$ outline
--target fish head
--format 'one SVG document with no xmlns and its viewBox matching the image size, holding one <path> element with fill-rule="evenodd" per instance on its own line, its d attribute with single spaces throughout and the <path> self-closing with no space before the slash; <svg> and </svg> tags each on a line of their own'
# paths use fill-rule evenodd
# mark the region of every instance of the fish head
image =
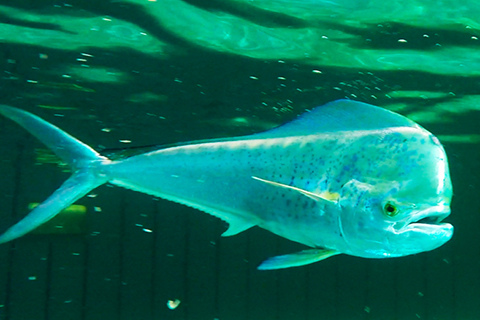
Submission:
<svg viewBox="0 0 480 320">
<path fill-rule="evenodd" d="M 438 139 L 425 130 L 419 133 L 406 134 L 406 138 L 417 137 L 404 152 L 389 152 L 389 145 L 381 146 L 385 162 L 379 158 L 376 164 L 378 174 L 351 180 L 342 187 L 342 195 L 339 203 L 341 210 L 339 222 L 340 232 L 352 255 L 374 258 L 396 257 L 414 254 L 435 249 L 450 240 L 453 234 L 453 225 L 442 222 L 450 213 L 450 206 L 452 195 L 452 187 L 446 154 Z"/>
</svg>

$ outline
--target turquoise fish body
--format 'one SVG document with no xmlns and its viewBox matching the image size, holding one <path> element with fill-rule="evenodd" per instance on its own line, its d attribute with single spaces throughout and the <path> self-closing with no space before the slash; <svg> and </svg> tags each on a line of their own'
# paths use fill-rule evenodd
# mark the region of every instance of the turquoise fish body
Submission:
<svg viewBox="0 0 480 320">
<path fill-rule="evenodd" d="M 5 242 L 22 235 L 48 219 L 95 187 L 106 182 L 190 206 L 213 215 L 227 222 L 229 227 L 223 236 L 231 236 L 257 225 L 280 236 L 313 248 L 297 253 L 271 258 L 260 265 L 260 269 L 276 269 L 308 264 L 340 253 L 369 258 L 395 257 L 431 250 L 445 243 L 452 236 L 453 226 L 441 222 L 450 212 L 449 206 L 452 193 L 447 160 L 443 147 L 433 135 L 413 122 L 397 114 L 366 104 L 345 100 L 339 100 L 315 109 L 280 127 L 250 136 L 190 143 L 141 154 L 119 161 L 109 160 L 59 129 L 28 113 L 4 106 L 0 107 L 0 112 L 19 123 L 45 143 L 75 170 L 73 176 L 46 201 L 42 212 L 35 214 L 35 210 L 0 237 L 0 242 Z M 66 191 L 73 196 L 59 205 L 59 196 L 64 197 Z M 51 126 L 51 133 L 45 134 L 44 124 Z"/>
</svg>

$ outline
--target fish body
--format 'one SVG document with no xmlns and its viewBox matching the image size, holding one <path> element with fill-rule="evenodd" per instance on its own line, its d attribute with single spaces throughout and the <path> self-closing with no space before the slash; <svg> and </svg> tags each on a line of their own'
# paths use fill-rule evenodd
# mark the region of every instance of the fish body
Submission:
<svg viewBox="0 0 480 320">
<path fill-rule="evenodd" d="M 313 248 L 297 253 L 272 258 L 261 264 L 260 269 L 276 269 L 312 263 L 340 253 L 369 258 L 380 258 L 402 256 L 435 249 L 450 239 L 453 232 L 452 225 L 440 222 L 449 214 L 452 191 L 445 151 L 437 139 L 430 133 L 405 117 L 367 104 L 345 100 L 340 100 L 317 108 L 280 127 L 261 133 L 243 137 L 195 142 L 152 151 L 116 161 L 108 159 L 52 125 L 26 112 L 0 105 L 0 112 L 17 122 L 35 135 L 75 169 L 72 177 L 43 204 L 43 209 L 36 209 L 0 237 L 0 242 L 6 242 L 24 234 L 52 217 L 62 209 L 94 188 L 106 182 L 190 206 L 213 215 L 227 222 L 229 227 L 223 236 L 231 236 L 257 225 L 280 236 Z"/>
</svg>

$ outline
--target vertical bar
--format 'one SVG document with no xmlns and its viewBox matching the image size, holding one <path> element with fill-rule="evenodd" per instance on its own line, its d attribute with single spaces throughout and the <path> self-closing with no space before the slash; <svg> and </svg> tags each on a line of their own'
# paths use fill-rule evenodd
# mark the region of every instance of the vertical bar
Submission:
<svg viewBox="0 0 480 320">
<path fill-rule="evenodd" d="M 228 319 L 245 316 L 247 308 L 248 286 L 248 281 L 249 269 L 254 267 L 246 261 L 247 257 L 248 237 L 249 229 L 239 234 L 229 237 L 224 237 L 218 240 L 217 244 L 218 250 L 218 291 L 217 306 L 218 312 L 215 318 L 222 319 Z M 224 227 L 215 233 L 219 234 L 227 229 Z"/>
<path fill-rule="evenodd" d="M 86 246 L 82 236 L 60 235 L 51 239 L 51 254 L 49 284 L 48 320 L 61 320 L 65 319 L 74 320 L 84 320 L 83 304 L 85 292 L 84 291 L 86 251 Z"/>
<path fill-rule="evenodd" d="M 259 228 L 253 228 L 248 231 L 248 260 L 250 264 L 250 273 L 248 287 L 248 306 L 246 319 L 250 320 L 259 319 L 278 319 L 278 271 L 273 270 L 269 271 L 263 270 L 257 270 L 256 267 L 264 260 L 268 258 L 279 254 L 278 245 L 279 238 L 275 235 Z"/>
<path fill-rule="evenodd" d="M 49 243 L 46 237 L 29 234 L 14 241 L 13 245 L 15 252 L 11 266 L 11 285 L 9 295 L 9 319 L 48 319 L 48 267 L 50 254 L 49 249 Z M 28 204 L 34 202 L 43 202 L 62 182 L 51 180 L 52 171 L 57 168 L 50 166 L 34 166 L 34 146 L 38 145 L 34 139 L 29 137 L 25 142 L 24 151 L 18 164 L 21 168 L 19 183 L 18 193 L 15 197 L 15 211 L 20 215 L 14 221 L 8 220 L 7 224 L 12 225 L 28 213 Z"/>
<path fill-rule="evenodd" d="M 94 198 L 88 198 L 89 207 L 95 209 L 88 216 L 87 226 L 89 234 L 86 239 L 87 245 L 87 266 L 85 294 L 85 319 L 90 320 L 103 320 L 108 318 L 119 319 L 120 315 L 121 258 L 121 247 L 122 221 L 120 203 L 119 198 L 123 196 L 124 189 L 108 187 L 101 187 L 93 192 L 99 195 Z"/>
<path fill-rule="evenodd" d="M 365 282 L 367 293 L 365 297 L 365 311 L 368 315 L 368 319 L 394 319 L 397 315 L 397 284 L 396 269 L 397 259 L 366 259 L 368 277 Z"/>
<path fill-rule="evenodd" d="M 130 191 L 126 191 L 121 201 L 124 212 L 125 225 L 123 239 L 122 255 L 121 296 L 121 315 L 120 319 L 130 320 L 135 318 L 146 319 L 153 319 L 153 314 L 152 303 L 153 285 L 154 245 L 154 226 L 155 202 L 151 196 L 146 195 Z"/>
<path fill-rule="evenodd" d="M 155 204 L 156 211 L 154 235 L 155 239 L 155 261 L 153 281 L 153 290 L 154 299 L 153 303 L 154 319 L 166 319 L 170 320 L 179 319 L 183 320 L 187 319 L 187 308 L 186 303 L 187 299 L 186 284 L 187 280 L 185 276 L 186 272 L 187 250 L 186 233 L 187 235 L 187 212 L 183 211 L 184 207 L 175 203 L 163 200 L 158 200 Z M 177 299 L 181 303 L 175 308 L 170 310 L 166 305 L 170 299 L 174 304 Z"/>
<path fill-rule="evenodd" d="M 338 319 L 366 319 L 368 315 L 365 311 L 365 296 L 367 292 L 367 285 L 366 281 L 368 260 L 356 257 L 342 255 L 338 257 L 339 262 L 338 266 L 339 270 L 338 277 Z"/>
<path fill-rule="evenodd" d="M 50 236 L 48 266 L 48 287 L 47 320 L 62 320 L 67 318 L 70 320 L 83 320 L 83 308 L 85 272 L 84 270 L 85 266 L 86 256 L 85 258 L 86 247 L 84 235 L 74 234 L 58 234 Z M 61 181 L 65 180 L 67 176 L 59 171 L 58 167 L 52 172 L 51 181 Z M 73 221 L 65 220 L 67 230 L 74 228 L 68 224 L 76 223 L 79 221 Z M 86 203 L 87 199 L 81 199 L 77 202 Z M 78 226 L 79 231 L 82 226 Z"/>
<path fill-rule="evenodd" d="M 215 317 L 216 307 L 215 303 L 217 298 L 217 267 L 215 264 L 217 260 L 217 252 L 216 243 L 220 235 L 216 233 L 217 219 L 205 213 L 189 208 L 184 209 L 188 211 L 187 238 L 186 275 L 186 286 L 187 294 L 185 304 L 188 314 L 187 319 L 210 320 Z"/>
<path fill-rule="evenodd" d="M 3 140 L 0 150 L 0 176 L 3 177 L 0 189 L 0 221 L 13 221 L 16 214 L 16 207 L 18 192 L 20 186 L 21 162 L 23 151 L 23 146 L 19 141 L 21 135 L 11 134 L 10 129 L 14 130 L 13 125 L 8 121 L 0 118 L 0 137 L 8 133 L 11 138 Z M 0 320 L 6 320 L 10 319 L 10 305 L 12 280 L 11 276 L 14 252 L 12 243 L 0 245 Z M 9 226 L 2 224 L 2 232 Z"/>
<path fill-rule="evenodd" d="M 446 244 L 446 245 L 431 252 L 425 253 L 426 267 L 425 273 L 426 283 L 426 291 L 425 298 L 427 306 L 429 319 L 446 319 L 444 320 L 454 319 L 454 314 L 453 309 L 455 304 L 453 299 L 454 295 L 454 280 L 453 267 L 451 262 L 447 257 L 452 255 L 452 244 Z"/>
<path fill-rule="evenodd" d="M 308 266 L 304 266 L 307 268 L 308 276 L 307 284 L 308 288 L 307 294 L 308 300 L 307 311 L 307 319 L 312 320 L 334 320 L 338 319 L 338 297 L 337 293 L 338 283 L 338 265 L 339 257 L 335 256 L 330 258 Z"/>
<path fill-rule="evenodd" d="M 469 144 L 463 145 L 453 145 L 447 146 L 447 151 L 457 156 L 450 161 L 450 166 L 454 189 L 454 196 L 452 204 L 452 216 L 447 219 L 455 226 L 455 233 L 450 245 L 454 245 L 454 252 L 452 253 L 455 279 L 453 296 L 455 311 L 455 319 L 480 319 L 480 306 L 479 302 L 480 292 L 480 280 L 478 262 L 478 257 L 480 257 L 480 247 L 478 244 L 478 227 L 479 223 L 478 208 L 480 208 L 480 199 L 478 195 L 478 190 L 480 190 L 479 166 L 480 152 L 477 146 Z M 473 121 L 473 116 L 469 121 Z"/>
<path fill-rule="evenodd" d="M 307 271 L 310 266 L 301 266 L 277 271 L 278 283 L 278 320 L 302 319 L 306 319 L 307 315 L 308 286 L 307 285 Z M 306 249 L 305 246 L 295 243 L 285 239 L 279 239 L 280 254 L 288 254 L 300 251 Z"/>
<path fill-rule="evenodd" d="M 397 259 L 398 263 L 398 282 L 397 280 L 398 303 L 397 307 L 399 319 L 425 319 L 427 315 L 426 310 L 426 305 L 424 297 L 425 293 L 425 286 L 424 261 L 420 254 Z"/>
</svg>

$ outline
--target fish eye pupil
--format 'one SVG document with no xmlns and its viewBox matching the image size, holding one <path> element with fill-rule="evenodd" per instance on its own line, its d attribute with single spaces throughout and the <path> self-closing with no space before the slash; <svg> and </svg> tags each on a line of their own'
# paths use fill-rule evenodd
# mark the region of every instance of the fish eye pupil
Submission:
<svg viewBox="0 0 480 320">
<path fill-rule="evenodd" d="M 387 214 L 387 215 L 391 216 L 395 216 L 397 212 L 397 208 L 393 205 L 391 203 L 387 203 L 385 206 L 385 210 Z"/>
</svg>

